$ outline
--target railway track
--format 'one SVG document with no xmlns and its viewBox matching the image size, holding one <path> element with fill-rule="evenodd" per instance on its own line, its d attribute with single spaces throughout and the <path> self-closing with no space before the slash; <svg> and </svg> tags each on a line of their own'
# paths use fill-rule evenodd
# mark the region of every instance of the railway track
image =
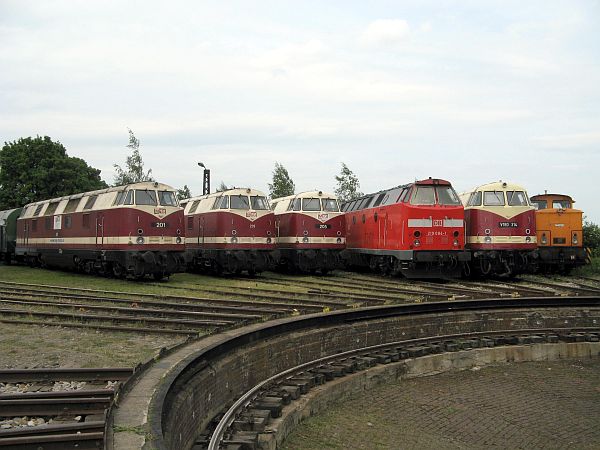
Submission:
<svg viewBox="0 0 600 450">
<path fill-rule="evenodd" d="M 0 430 L 0 448 L 20 450 L 89 449 L 100 449 L 103 445 L 106 425 L 105 414 L 118 390 L 118 385 L 116 388 L 86 389 L 63 391 L 43 391 L 20 393 L 0 393 L 0 419 L 15 417 L 41 417 L 58 421 L 37 426 L 16 427 Z M 111 382 L 124 382 L 134 373 L 134 369 L 126 368 L 104 368 L 100 369 L 38 369 L 22 370 L 16 369 L 0 370 L 0 382 L 13 384 L 20 383 L 38 383 L 48 383 L 60 381 Z M 65 422 L 59 421 L 61 416 Z"/>
<path fill-rule="evenodd" d="M 490 332 L 447 335 L 416 339 L 410 339 L 356 349 L 327 356 L 284 370 L 257 384 L 242 395 L 212 425 L 212 432 L 202 436 L 195 442 L 196 446 L 210 450 L 235 447 L 246 448 L 258 448 L 258 436 L 269 424 L 270 420 L 280 417 L 284 407 L 316 387 L 330 381 L 379 365 L 383 365 L 410 358 L 416 358 L 432 354 L 486 347 L 543 343 L 572 342 L 600 342 L 600 329 L 578 329 L 566 328 L 561 330 L 553 329 L 537 329 L 521 330 L 517 333 L 510 330 Z"/>
</svg>

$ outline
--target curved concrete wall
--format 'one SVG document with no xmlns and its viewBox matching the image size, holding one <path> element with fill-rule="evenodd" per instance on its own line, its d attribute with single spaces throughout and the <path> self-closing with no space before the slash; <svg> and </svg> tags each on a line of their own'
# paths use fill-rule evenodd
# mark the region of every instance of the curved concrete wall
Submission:
<svg viewBox="0 0 600 450">
<path fill-rule="evenodd" d="M 150 409 L 153 436 L 143 448 L 189 449 L 210 420 L 234 399 L 259 382 L 285 369 L 332 354 L 368 346 L 409 339 L 476 332 L 507 331 L 547 328 L 559 330 L 563 328 L 597 328 L 600 321 L 600 308 L 593 307 L 584 309 L 547 307 L 536 309 L 499 309 L 482 312 L 472 311 L 399 316 L 367 321 L 355 321 L 282 334 L 250 343 L 241 348 L 234 348 L 207 363 L 201 354 L 188 358 L 185 368 L 156 396 Z"/>
</svg>

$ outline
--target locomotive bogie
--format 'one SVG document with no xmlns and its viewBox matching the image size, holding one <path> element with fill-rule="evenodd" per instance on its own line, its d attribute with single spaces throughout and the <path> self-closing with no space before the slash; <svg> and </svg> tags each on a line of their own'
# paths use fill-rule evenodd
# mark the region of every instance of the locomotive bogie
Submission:
<svg viewBox="0 0 600 450">
<path fill-rule="evenodd" d="M 217 274 L 226 273 L 235 274 L 246 272 L 251 275 L 271 268 L 272 264 L 271 252 L 275 249 L 275 230 L 274 217 L 265 195 L 260 191 L 252 189 L 233 189 L 226 191 L 193 198 L 186 200 L 185 212 L 186 228 L 186 259 L 189 270 L 208 272 Z"/>
<path fill-rule="evenodd" d="M 154 182 L 145 182 L 59 198 L 26 205 L 18 220 L 16 254 L 31 265 L 36 265 L 80 270 L 86 273 L 139 278 L 150 275 L 160 279 L 182 269 L 184 250 L 183 221 L 183 209 L 178 206 L 174 190 L 168 186 Z"/>
</svg>

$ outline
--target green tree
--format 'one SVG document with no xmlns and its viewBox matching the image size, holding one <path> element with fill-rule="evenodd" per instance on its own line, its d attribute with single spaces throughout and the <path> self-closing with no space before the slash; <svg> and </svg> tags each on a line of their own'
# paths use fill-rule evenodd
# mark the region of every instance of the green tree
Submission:
<svg viewBox="0 0 600 450">
<path fill-rule="evenodd" d="M 360 183 L 355 174 L 348 168 L 346 164 L 342 162 L 342 168 L 339 176 L 335 176 L 337 186 L 334 192 L 338 197 L 341 202 L 350 201 L 363 196 L 364 194 L 359 191 Z"/>
<path fill-rule="evenodd" d="M 271 198 L 277 198 L 295 194 L 295 185 L 288 172 L 280 163 L 276 162 L 275 164 L 275 168 L 273 172 L 273 183 L 268 184 L 269 189 Z"/>
<path fill-rule="evenodd" d="M 27 203 L 88 191 L 109 187 L 100 177 L 100 170 L 91 167 L 81 158 L 69 157 L 64 146 L 59 142 L 53 142 L 49 136 L 41 136 L 24 138 L 11 142 L 6 142 L 0 151 L 0 209 L 5 209 L 22 206 Z"/>
<path fill-rule="evenodd" d="M 600 226 L 590 221 L 585 218 L 583 226 L 583 246 L 591 249 L 594 256 L 600 256 Z"/>
<path fill-rule="evenodd" d="M 229 188 L 222 180 L 219 186 L 216 190 L 216 192 L 222 192 L 228 190 Z"/>
<path fill-rule="evenodd" d="M 132 130 L 128 128 L 129 136 L 129 143 L 127 146 L 132 152 L 132 154 L 126 158 L 126 171 L 117 164 L 113 165 L 117 173 L 114 182 L 114 186 L 118 186 L 133 183 L 148 181 L 154 181 L 154 179 L 151 175 L 152 171 L 150 168 L 148 172 L 144 172 L 144 164 L 139 150 L 140 142 L 135 136 Z"/>
<path fill-rule="evenodd" d="M 176 193 L 178 200 L 187 199 L 192 197 L 192 193 L 187 185 L 184 185 L 184 187 L 180 189 L 177 189 Z"/>
</svg>

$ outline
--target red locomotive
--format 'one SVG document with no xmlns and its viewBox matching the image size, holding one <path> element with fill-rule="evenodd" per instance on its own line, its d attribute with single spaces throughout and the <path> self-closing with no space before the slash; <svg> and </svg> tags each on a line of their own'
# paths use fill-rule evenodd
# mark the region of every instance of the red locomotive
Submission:
<svg viewBox="0 0 600 450">
<path fill-rule="evenodd" d="M 183 263 L 184 240 L 183 233 L 183 210 L 178 204 L 174 189 L 169 186 L 154 182 L 144 182 L 73 195 L 32 203 L 25 206 L 17 222 L 16 258 L 24 260 L 33 266 L 37 265 L 75 269 L 85 272 L 124 277 L 129 275 L 139 279 L 149 274 L 159 279 L 179 270 Z"/>
<path fill-rule="evenodd" d="M 252 189 L 233 189 L 192 198 L 185 201 L 186 238 L 186 260 L 190 270 L 208 271 L 214 274 L 247 272 L 251 275 L 269 269 L 272 261 L 270 253 L 275 247 L 275 236 L 274 215 L 263 192 Z"/>
<path fill-rule="evenodd" d="M 461 195 L 465 205 L 465 212 L 467 236 L 467 247 L 472 253 L 471 263 L 465 266 L 466 275 L 491 275 L 508 277 L 528 270 L 535 271 L 537 251 L 535 208 L 530 204 L 526 190 L 521 186 L 504 182 L 495 182 L 480 186 Z"/>
<path fill-rule="evenodd" d="M 364 196 L 356 200 L 345 203 L 342 208 L 346 215 L 346 228 L 347 250 L 343 253 L 350 266 L 367 266 L 387 274 L 402 274 L 408 278 L 425 277 L 434 278 L 460 276 L 461 262 L 467 262 L 470 256 L 464 249 L 464 209 L 457 195 L 448 181 L 429 178 Z"/>
<path fill-rule="evenodd" d="M 331 270 L 341 267 L 340 253 L 345 247 L 345 221 L 336 196 L 319 191 L 309 191 L 285 197 L 277 198 L 272 201 L 276 219 L 277 233 L 277 249 L 275 253 L 275 259 L 278 266 L 287 270 L 305 272 L 313 272 L 317 270 L 324 274 Z"/>
</svg>

